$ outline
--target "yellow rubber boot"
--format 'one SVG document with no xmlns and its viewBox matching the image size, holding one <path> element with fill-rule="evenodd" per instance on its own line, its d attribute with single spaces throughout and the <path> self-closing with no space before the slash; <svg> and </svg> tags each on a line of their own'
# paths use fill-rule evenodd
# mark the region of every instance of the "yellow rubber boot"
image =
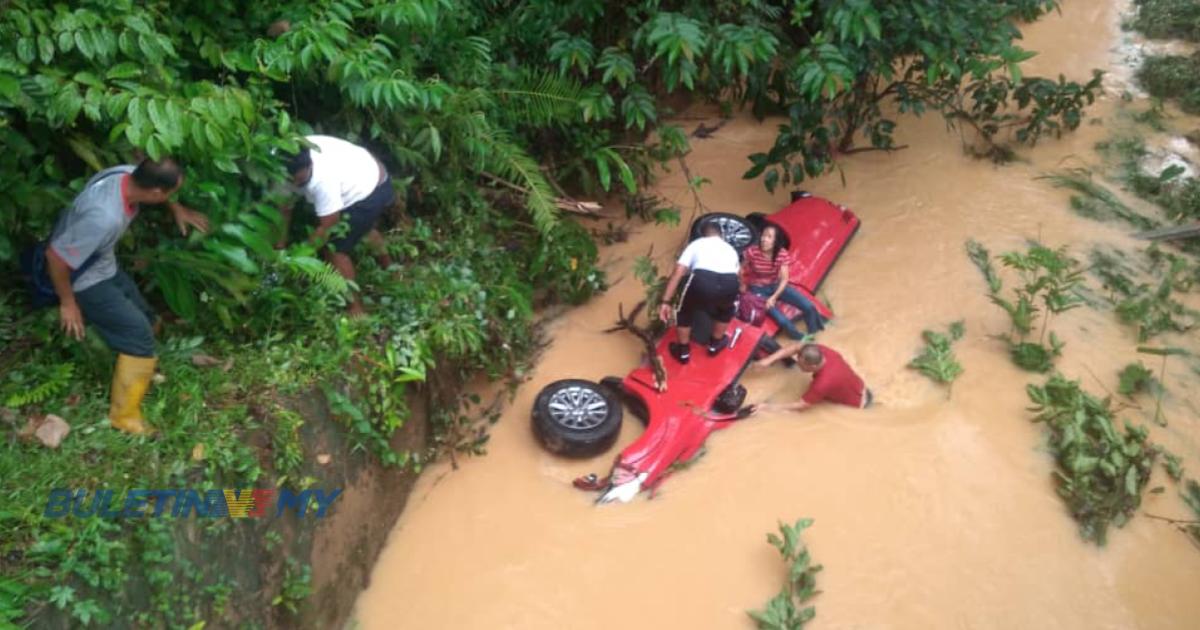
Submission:
<svg viewBox="0 0 1200 630">
<path fill-rule="evenodd" d="M 135 434 L 148 434 L 154 430 L 144 423 L 141 411 L 141 403 L 152 379 L 157 361 L 155 357 L 145 358 L 119 354 L 112 385 L 109 419 L 113 427 L 125 432 Z"/>
</svg>

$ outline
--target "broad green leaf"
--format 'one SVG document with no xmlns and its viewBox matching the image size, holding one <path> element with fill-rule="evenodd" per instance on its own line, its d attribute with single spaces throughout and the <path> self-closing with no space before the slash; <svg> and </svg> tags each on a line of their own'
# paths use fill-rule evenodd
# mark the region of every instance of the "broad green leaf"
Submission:
<svg viewBox="0 0 1200 630">
<path fill-rule="evenodd" d="M 611 175 L 608 164 L 607 157 L 602 153 L 597 153 L 594 159 L 596 165 L 601 188 L 606 192 L 610 190 L 611 180 Z"/>
<path fill-rule="evenodd" d="M 0 98 L 13 102 L 17 101 L 22 95 L 20 84 L 16 77 L 5 74 L 0 74 Z"/>
<path fill-rule="evenodd" d="M 213 148 L 222 149 L 224 145 L 224 143 L 219 130 L 213 123 L 209 122 L 204 124 L 204 132 L 206 138 Z"/>
<path fill-rule="evenodd" d="M 105 76 L 109 79 L 129 79 L 138 77 L 142 74 L 142 70 L 140 66 L 131 62 L 125 62 L 115 65 L 108 69 Z"/>
</svg>

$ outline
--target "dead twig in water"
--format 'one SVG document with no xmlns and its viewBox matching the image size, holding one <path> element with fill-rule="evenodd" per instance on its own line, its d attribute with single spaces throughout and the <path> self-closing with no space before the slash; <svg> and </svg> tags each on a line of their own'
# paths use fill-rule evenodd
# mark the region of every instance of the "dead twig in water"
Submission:
<svg viewBox="0 0 1200 630">
<path fill-rule="evenodd" d="M 647 305 L 646 301 L 642 300 L 633 308 L 627 317 L 624 312 L 623 303 L 619 305 L 619 317 L 616 325 L 603 332 L 610 333 L 625 330 L 629 331 L 642 340 L 646 354 L 649 358 L 654 375 L 657 391 L 664 392 L 667 388 L 667 374 L 661 357 L 657 352 L 657 341 L 649 327 L 638 326 L 635 321 L 638 315 Z"/>
<path fill-rule="evenodd" d="M 850 155 L 867 152 L 878 151 L 889 153 L 902 150 L 909 148 L 909 144 L 886 147 L 856 147 L 838 151 L 842 155 Z"/>
<path fill-rule="evenodd" d="M 1143 515 L 1149 518 L 1166 522 L 1172 525 L 1180 526 L 1181 525 L 1200 525 L 1200 520 L 1177 519 L 1143 512 Z"/>
<path fill-rule="evenodd" d="M 709 138 L 729 122 L 729 119 L 723 118 L 716 124 L 712 126 L 708 126 L 701 122 L 692 133 L 691 136 L 696 138 L 703 139 Z"/>
<path fill-rule="evenodd" d="M 1109 399 L 1117 399 L 1116 395 L 1110 390 L 1105 385 L 1089 366 L 1085 365 L 1082 366 L 1096 382 L 1108 395 Z M 1142 407 L 1134 402 L 1128 402 L 1121 400 L 1116 403 L 1116 407 L 1112 410 L 1116 413 L 1126 409 L 1134 409 L 1141 411 Z"/>
<path fill-rule="evenodd" d="M 1178 531 L 1186 535 L 1191 544 L 1200 550 L 1200 520 L 1193 520 L 1177 519 L 1151 514 L 1146 512 L 1142 512 L 1143 515 L 1151 519 L 1165 522 L 1173 527 Z"/>
</svg>

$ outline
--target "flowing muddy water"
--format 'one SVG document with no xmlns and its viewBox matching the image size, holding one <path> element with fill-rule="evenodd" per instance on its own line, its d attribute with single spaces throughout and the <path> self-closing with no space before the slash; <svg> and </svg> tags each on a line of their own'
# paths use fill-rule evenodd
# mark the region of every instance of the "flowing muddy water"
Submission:
<svg viewBox="0 0 1200 630">
<path fill-rule="evenodd" d="M 454 473 L 441 466 L 424 475 L 358 603 L 356 618 L 363 628 L 750 628 L 745 609 L 761 607 L 783 583 L 785 566 L 764 538 L 780 519 L 815 518 L 805 537 L 820 564 L 816 628 L 1192 628 L 1200 624 L 1200 552 L 1166 524 L 1138 516 L 1100 549 L 1084 542 L 1053 488 L 1041 426 L 1030 423 L 1024 386 L 1043 378 L 1017 370 L 992 335 L 1008 331 L 1007 315 L 986 300 L 983 279 L 964 254 L 964 240 L 978 238 L 995 253 L 1023 247 L 1028 238 L 1069 245 L 1082 260 L 1094 242 L 1140 250 L 1119 225 L 1090 222 L 1070 213 L 1067 194 L 1033 177 L 1073 161 L 1093 159 L 1091 147 L 1106 135 L 1105 126 L 1085 124 L 1078 132 L 1027 152 L 1030 162 L 1000 167 L 964 156 L 959 138 L 936 115 L 900 124 L 898 141 L 911 147 L 891 155 L 864 153 L 843 161 L 845 188 L 836 175 L 810 182 L 810 190 L 856 210 L 864 224 L 821 290 L 838 316 L 819 340 L 841 351 L 872 385 L 880 405 L 867 411 L 826 406 L 800 414 L 764 414 L 711 436 L 704 458 L 666 481 L 655 499 L 600 507 L 569 483 L 584 472 L 606 473 L 615 451 L 585 463 L 559 459 L 542 452 L 530 434 L 528 412 L 539 388 L 557 378 L 623 375 L 640 359 L 641 345 L 628 333 L 604 334 L 621 304 L 635 304 L 642 290 L 629 269 L 652 244 L 661 269 L 667 268 L 685 227 L 639 227 L 627 242 L 604 249 L 613 288 L 551 324 L 552 344 L 492 434 L 488 456 L 467 461 Z M 1026 29 L 1026 47 L 1040 52 L 1026 70 L 1086 78 L 1090 70 L 1119 64 L 1119 9 L 1114 3 L 1067 0 L 1064 11 Z M 746 154 L 770 146 L 776 127 L 742 116 L 695 145 L 688 159 L 693 173 L 713 180 L 701 194 L 712 211 L 770 212 L 787 203 L 785 190 L 770 196 L 758 181 L 742 181 Z M 1057 367 L 1092 391 L 1115 389 L 1117 369 L 1136 358 L 1134 333 L 1109 312 L 1083 308 L 1059 316 L 1051 326 L 1068 344 Z M 955 348 L 965 369 L 951 395 L 904 366 L 919 348 L 922 328 L 939 328 L 965 318 L 968 334 Z M 1169 372 L 1171 426 L 1151 434 L 1197 469 L 1196 412 L 1184 384 L 1195 376 L 1178 360 Z M 799 396 L 807 380 L 795 370 L 749 370 L 743 379 L 752 400 L 790 401 Z M 1167 485 L 1166 493 L 1145 496 L 1146 512 L 1184 515 L 1173 484 L 1157 468 L 1151 485 Z M 659 182 L 654 192 L 689 209 L 693 201 L 677 168 Z M 1122 74 L 1092 114 L 1109 121 Z M 628 412 L 618 448 L 632 442 L 642 427 Z"/>
</svg>

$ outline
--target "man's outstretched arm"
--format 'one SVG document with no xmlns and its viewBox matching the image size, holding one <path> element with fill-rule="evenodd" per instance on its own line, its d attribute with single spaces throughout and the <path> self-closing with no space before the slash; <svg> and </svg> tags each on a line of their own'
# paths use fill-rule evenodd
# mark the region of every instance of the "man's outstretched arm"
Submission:
<svg viewBox="0 0 1200 630">
<path fill-rule="evenodd" d="M 802 342 L 792 342 L 783 346 L 774 353 L 756 362 L 756 365 L 760 367 L 767 367 L 784 358 L 796 355 L 805 344 Z"/>
</svg>

